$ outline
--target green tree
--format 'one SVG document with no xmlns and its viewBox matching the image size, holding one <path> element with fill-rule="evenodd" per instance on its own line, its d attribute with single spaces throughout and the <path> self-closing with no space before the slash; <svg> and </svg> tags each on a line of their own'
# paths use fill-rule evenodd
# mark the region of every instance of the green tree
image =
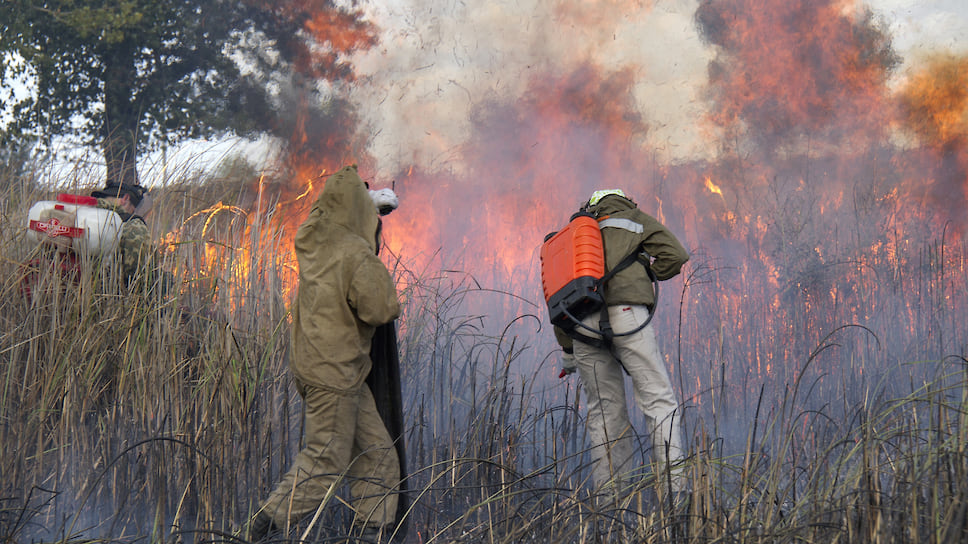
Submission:
<svg viewBox="0 0 968 544">
<path fill-rule="evenodd" d="M 296 85 L 311 93 L 320 79 L 345 81 L 353 77 L 352 68 L 344 60 L 349 52 L 376 44 L 376 29 L 353 7 L 339 7 L 331 0 L 5 0 L 0 5 L 0 90 L 6 90 L 29 73 L 36 92 L 7 106 L 13 118 L 4 133 L 5 141 L 29 133 L 43 136 L 78 135 L 102 148 L 109 183 L 137 183 L 137 154 L 159 145 L 195 137 L 208 137 L 229 133 L 273 132 L 280 99 L 278 88 Z"/>
</svg>

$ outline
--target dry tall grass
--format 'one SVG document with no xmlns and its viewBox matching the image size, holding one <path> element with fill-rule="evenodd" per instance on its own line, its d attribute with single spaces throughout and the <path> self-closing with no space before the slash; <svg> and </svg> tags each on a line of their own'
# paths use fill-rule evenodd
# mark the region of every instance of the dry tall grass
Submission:
<svg viewBox="0 0 968 544">
<path fill-rule="evenodd" d="M 534 341 L 539 319 L 525 314 L 493 332 L 488 316 L 467 313 L 466 298 L 482 291 L 472 278 L 450 272 L 416 273 L 391 258 L 406 308 L 399 322 L 408 432 L 410 502 L 408 542 L 958 542 L 968 537 L 968 366 L 961 356 L 919 364 L 907 384 L 864 375 L 857 404 L 813 371 L 843 334 L 873 335 L 853 327 L 833 330 L 783 383 L 747 383 L 741 396 L 726 389 L 721 334 L 698 331 L 712 347 L 688 357 L 708 362 L 709 386 L 686 396 L 690 497 L 682 504 L 659 495 L 643 437 L 643 475 L 622 503 L 603 503 L 590 496 L 580 394 L 574 381 L 550 385 L 537 371 L 554 364 L 555 354 Z M 116 269 L 84 274 L 77 285 L 61 286 L 57 274 L 46 274 L 29 301 L 22 295 L 19 271 L 33 256 L 23 237 L 26 204 L 47 196 L 26 183 L 11 186 L 3 207 L 0 367 L 0 541 L 241 541 L 243 525 L 300 448 L 301 406 L 287 372 L 288 325 L 286 291 L 294 282 L 283 230 L 273 221 L 272 202 L 240 209 L 216 204 L 258 198 L 249 194 L 212 194 L 211 187 L 189 184 L 161 188 L 151 224 L 167 238 L 158 261 L 130 291 L 118 288 Z M 291 541 L 322 538 L 349 526 L 350 514 L 338 497 L 318 520 L 308 520 L 289 535 Z M 700 266 L 684 289 L 699 289 L 699 280 L 719 286 Z"/>
</svg>

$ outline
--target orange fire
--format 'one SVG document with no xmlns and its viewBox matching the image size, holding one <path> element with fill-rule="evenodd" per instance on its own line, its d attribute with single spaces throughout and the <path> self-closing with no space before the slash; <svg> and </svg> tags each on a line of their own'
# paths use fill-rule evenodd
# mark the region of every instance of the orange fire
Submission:
<svg viewBox="0 0 968 544">
<path fill-rule="evenodd" d="M 723 197 L 723 193 L 721 188 L 717 185 L 707 176 L 705 179 L 705 186 L 711 193 L 719 195 L 721 197 Z"/>
<path fill-rule="evenodd" d="M 730 134 L 747 134 L 765 146 L 794 144 L 804 152 L 825 151 L 844 144 L 854 147 L 879 140 L 886 126 L 882 114 L 886 100 L 885 84 L 898 59 L 890 47 L 889 39 L 879 28 L 870 11 L 857 14 L 844 10 L 844 2 L 830 0 L 777 2 L 761 0 L 737 0 L 729 2 L 705 2 L 696 14 L 704 36 L 718 48 L 719 54 L 710 67 L 710 96 L 715 105 L 708 116 L 711 122 Z"/>
<path fill-rule="evenodd" d="M 962 140 L 968 135 L 968 58 L 945 54 L 928 59 L 922 71 L 914 74 L 898 93 L 898 99 L 904 124 L 928 145 L 945 145 Z"/>
</svg>

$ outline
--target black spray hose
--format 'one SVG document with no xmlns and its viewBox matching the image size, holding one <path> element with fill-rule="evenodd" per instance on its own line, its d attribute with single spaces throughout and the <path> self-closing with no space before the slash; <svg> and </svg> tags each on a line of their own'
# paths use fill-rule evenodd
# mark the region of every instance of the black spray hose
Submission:
<svg viewBox="0 0 968 544">
<path fill-rule="evenodd" d="M 659 282 L 651 268 L 647 263 L 644 263 L 648 274 L 653 283 L 654 295 L 654 303 L 653 310 L 649 312 L 648 318 L 641 324 L 633 330 L 622 333 L 614 333 L 608 334 L 588 326 L 569 312 L 567 308 L 563 308 L 563 311 L 577 326 L 600 336 L 604 339 L 632 335 L 644 329 L 652 320 L 658 307 L 659 293 Z M 607 313 L 607 305 L 605 310 Z"/>
</svg>

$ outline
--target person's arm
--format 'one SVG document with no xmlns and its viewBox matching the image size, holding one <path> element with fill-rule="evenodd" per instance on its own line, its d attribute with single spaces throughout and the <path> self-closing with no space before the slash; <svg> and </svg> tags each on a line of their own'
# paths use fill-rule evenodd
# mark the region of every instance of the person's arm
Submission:
<svg viewBox="0 0 968 544">
<path fill-rule="evenodd" d="M 359 319 L 372 326 L 376 326 L 391 322 L 399 315 L 400 309 L 393 280 L 386 268 L 376 255 L 367 255 L 357 268 L 351 281 L 348 299 L 350 306 L 354 308 Z"/>
<path fill-rule="evenodd" d="M 138 273 L 139 269 L 147 260 L 151 251 L 150 234 L 146 223 L 139 217 L 133 217 L 127 221 L 123 223 L 119 244 L 122 267 L 125 277 L 129 279 Z"/>
<path fill-rule="evenodd" d="M 577 368 L 575 359 L 573 353 L 573 339 L 565 334 L 564 330 L 557 326 L 553 327 L 556 340 L 561 347 L 563 352 L 561 370 L 559 377 L 564 377 L 575 372 Z"/>
<path fill-rule="evenodd" d="M 565 334 L 564 330 L 557 326 L 553 326 L 554 334 L 557 342 L 562 349 L 567 353 L 571 353 L 573 349 L 573 339 Z"/>
<path fill-rule="evenodd" d="M 643 221 L 645 228 L 645 237 L 643 241 L 643 248 L 653 259 L 651 267 L 658 280 L 667 280 L 680 273 L 682 267 L 689 259 L 688 253 L 674 235 L 656 219 L 643 213 L 645 217 Z"/>
</svg>

